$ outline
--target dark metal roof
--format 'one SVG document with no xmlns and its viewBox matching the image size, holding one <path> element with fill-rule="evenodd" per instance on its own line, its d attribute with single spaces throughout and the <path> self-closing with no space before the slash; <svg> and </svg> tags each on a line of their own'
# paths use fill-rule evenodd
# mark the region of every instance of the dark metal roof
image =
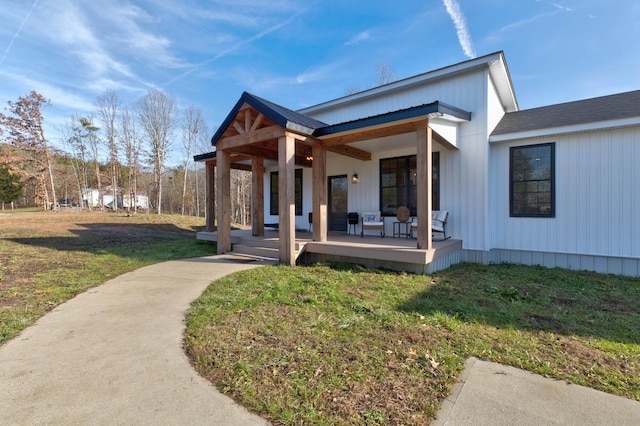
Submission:
<svg viewBox="0 0 640 426">
<path fill-rule="evenodd" d="M 575 125 L 635 117 L 640 117 L 640 90 L 560 104 L 508 113 L 504 116 L 491 135 L 499 135 Z"/>
<path fill-rule="evenodd" d="M 313 135 L 317 137 L 330 135 L 342 132 L 355 130 L 372 126 L 391 123 L 395 121 L 403 120 L 434 114 L 450 115 L 460 119 L 469 121 L 471 118 L 471 113 L 462 110 L 437 101 L 435 102 L 400 110 L 365 118 L 323 127 L 316 130 Z"/>
<path fill-rule="evenodd" d="M 231 124 L 242 107 L 246 103 L 251 106 L 278 125 L 283 128 L 294 130 L 310 135 L 318 128 L 326 126 L 327 124 L 281 106 L 246 92 L 245 91 L 211 139 L 212 145 L 216 145 L 217 142 Z"/>
<path fill-rule="evenodd" d="M 447 115 L 467 121 L 471 120 L 471 113 L 438 101 L 404 109 L 333 125 L 329 125 L 300 113 L 281 106 L 251 94 L 244 92 L 240 98 L 212 138 L 211 142 L 214 146 L 231 124 L 245 103 L 251 106 L 282 128 L 293 130 L 312 136 L 319 137 L 348 131 L 352 131 L 372 126 L 391 123 L 432 114 Z M 215 157 L 215 153 L 194 156 L 194 161 L 203 161 Z"/>
</svg>

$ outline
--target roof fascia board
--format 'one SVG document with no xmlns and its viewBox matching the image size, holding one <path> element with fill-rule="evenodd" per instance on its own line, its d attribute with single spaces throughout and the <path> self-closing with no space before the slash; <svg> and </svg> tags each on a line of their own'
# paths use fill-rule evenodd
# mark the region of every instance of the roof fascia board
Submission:
<svg viewBox="0 0 640 426">
<path fill-rule="evenodd" d="M 499 96 L 502 105 L 506 112 L 511 112 L 518 111 L 519 108 L 510 73 L 503 52 L 499 52 L 501 57 L 489 63 L 489 75 Z"/>
<path fill-rule="evenodd" d="M 491 135 L 488 142 L 501 142 L 513 140 L 552 136 L 573 133 L 598 131 L 623 127 L 636 126 L 640 126 L 640 117 L 632 117 L 623 119 L 602 121 L 598 122 L 585 123 L 574 125 L 540 129 L 521 132 L 508 133 L 496 135 Z"/>
</svg>

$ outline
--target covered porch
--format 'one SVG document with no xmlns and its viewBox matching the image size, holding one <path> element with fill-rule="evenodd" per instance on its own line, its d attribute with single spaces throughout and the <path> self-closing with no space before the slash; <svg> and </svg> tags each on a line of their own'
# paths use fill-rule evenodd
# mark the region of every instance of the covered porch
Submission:
<svg viewBox="0 0 640 426">
<path fill-rule="evenodd" d="M 452 151 L 456 151 L 455 123 L 470 120 L 470 113 L 438 102 L 418 106 L 343 123 L 330 125 L 248 94 L 244 93 L 212 139 L 215 151 L 194 158 L 207 164 L 207 232 L 197 234 L 199 239 L 216 240 L 219 254 L 231 252 L 252 240 L 243 237 L 242 244 L 234 243 L 237 232 L 231 232 L 229 175 L 232 168 L 252 171 L 252 199 L 250 236 L 273 244 L 279 262 L 293 266 L 296 262 L 326 260 L 330 257 L 360 259 L 378 266 L 388 266 L 394 262 L 415 265 L 427 272 L 433 262 L 461 250 L 462 241 L 452 240 L 436 246 L 431 237 L 432 190 L 431 175 L 432 154 L 435 144 Z M 415 180 L 417 199 L 414 205 L 417 230 L 414 239 L 367 238 L 361 239 L 330 233 L 328 223 L 328 152 L 354 162 L 370 162 L 375 151 L 388 148 L 388 143 L 397 144 L 401 141 L 415 153 Z M 303 237 L 296 230 L 296 197 L 294 172 L 298 168 L 311 168 L 311 188 L 305 188 L 312 193 L 311 212 L 313 219 L 313 231 Z M 265 166 L 277 167 L 278 183 L 272 187 L 271 204 L 275 203 L 278 231 L 265 230 Z M 446 138 L 432 128 L 431 119 L 452 124 L 440 128 L 448 134 Z M 371 192 L 366 202 L 375 208 L 379 194 Z M 277 197 L 272 196 L 276 187 Z M 378 265 L 385 261 L 388 265 Z"/>
</svg>

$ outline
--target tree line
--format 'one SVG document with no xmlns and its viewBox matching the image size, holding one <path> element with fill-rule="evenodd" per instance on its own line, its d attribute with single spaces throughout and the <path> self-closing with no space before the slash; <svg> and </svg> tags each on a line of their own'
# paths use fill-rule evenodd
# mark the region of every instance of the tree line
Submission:
<svg viewBox="0 0 640 426">
<path fill-rule="evenodd" d="M 90 189 L 111 195 L 111 206 L 99 205 L 98 208 L 120 209 L 123 197 L 128 200 L 128 209 L 137 210 L 136 197 L 144 193 L 148 197 L 149 207 L 158 213 L 173 213 L 202 216 L 205 209 L 205 196 L 204 169 L 191 161 L 195 153 L 209 151 L 211 134 L 199 108 L 192 106 L 179 110 L 174 97 L 153 87 L 134 103 L 125 106 L 115 91 L 108 91 L 95 99 L 95 111 L 88 115 L 72 115 L 58 130 L 62 148 L 54 147 L 45 135 L 43 124 L 43 111 L 51 102 L 35 91 L 14 101 L 8 101 L 7 114 L 0 113 L 0 202 L 24 205 L 36 205 L 45 209 L 60 209 L 59 200 L 73 199 L 80 208 L 93 208 L 92 204 L 83 203 L 84 194 Z M 245 172 L 234 171 L 232 178 L 234 182 L 233 199 L 234 220 L 239 223 L 248 223 L 250 181 Z M 167 161 L 170 155 L 177 153 L 182 160 L 168 170 Z"/>
</svg>

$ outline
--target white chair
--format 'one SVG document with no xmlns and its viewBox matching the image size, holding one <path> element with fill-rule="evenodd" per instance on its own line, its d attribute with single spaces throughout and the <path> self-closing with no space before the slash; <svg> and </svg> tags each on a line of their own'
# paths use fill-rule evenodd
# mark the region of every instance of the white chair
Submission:
<svg viewBox="0 0 640 426">
<path fill-rule="evenodd" d="M 374 230 L 380 232 L 381 237 L 385 236 L 384 218 L 381 217 L 380 210 L 376 212 L 362 212 L 361 237 L 365 236 L 364 235 L 364 230 Z"/>
<path fill-rule="evenodd" d="M 448 210 L 441 210 L 439 211 L 432 211 L 432 233 L 439 233 L 443 234 L 443 238 L 438 241 L 449 239 L 446 234 L 446 226 L 448 218 Z M 414 219 L 411 225 L 411 234 L 418 231 L 418 225 L 415 219 Z"/>
</svg>

